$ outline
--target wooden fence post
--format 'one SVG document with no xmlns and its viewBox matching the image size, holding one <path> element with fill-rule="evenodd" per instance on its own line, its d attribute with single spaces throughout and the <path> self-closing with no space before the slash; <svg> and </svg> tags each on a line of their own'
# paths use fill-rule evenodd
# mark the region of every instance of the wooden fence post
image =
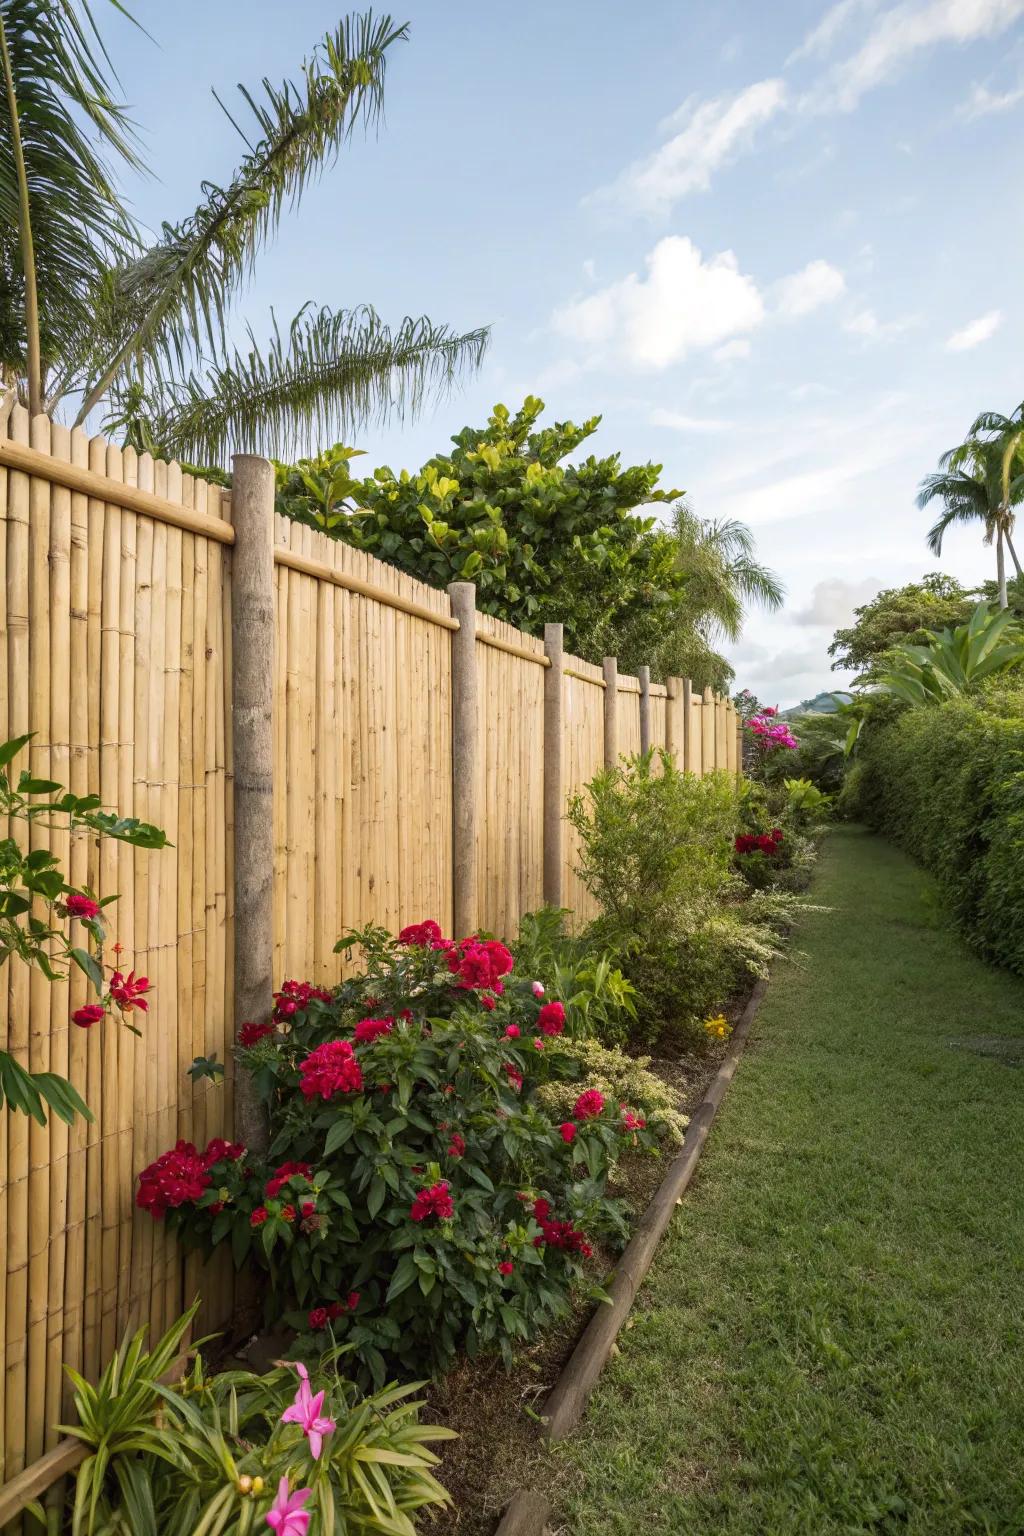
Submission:
<svg viewBox="0 0 1024 1536">
<path fill-rule="evenodd" d="M 616 657 L 605 657 L 603 661 L 603 672 L 605 685 L 603 722 L 604 728 L 604 765 L 606 769 L 614 768 L 618 761 L 617 705 L 618 687 L 618 666 Z"/>
<path fill-rule="evenodd" d="M 239 454 L 233 456 L 231 515 L 235 536 L 231 564 L 232 600 L 232 709 L 234 777 L 234 993 L 236 1022 L 268 1023 L 273 1007 L 273 744 L 274 608 L 273 518 L 275 491 L 273 466 L 257 455 Z M 234 1136 L 253 1153 L 265 1151 L 268 1135 L 267 1117 L 250 1074 L 241 1071 L 235 1079 Z"/>
<path fill-rule="evenodd" d="M 454 936 L 463 937 L 475 932 L 478 921 L 477 877 L 477 693 L 476 586 L 470 582 L 454 582 L 448 588 L 453 617 L 459 621 L 459 629 L 452 632 L 452 665 L 453 921 Z"/>
<path fill-rule="evenodd" d="M 715 709 L 715 765 L 717 770 L 722 771 L 727 770 L 727 749 L 726 700 L 720 696 L 716 694 Z"/>
<path fill-rule="evenodd" d="M 709 685 L 703 690 L 701 712 L 701 775 L 703 776 L 714 770 L 715 763 L 714 759 L 715 747 L 714 715 L 715 711 L 713 694 Z"/>
<path fill-rule="evenodd" d="M 683 680 L 677 677 L 668 677 L 666 681 L 666 749 L 677 769 L 682 771 L 685 761 L 685 716 L 682 712 Z"/>
<path fill-rule="evenodd" d="M 738 781 L 742 782 L 744 771 L 744 728 L 742 719 L 737 711 L 735 726 L 736 730 L 736 771 Z"/>
<path fill-rule="evenodd" d="M 639 666 L 637 672 L 640 688 L 639 712 L 640 732 L 640 747 L 641 755 L 645 754 L 650 750 L 651 742 L 650 678 L 650 666 Z"/>
<path fill-rule="evenodd" d="M 545 905 L 562 907 L 562 832 L 564 811 L 563 770 L 563 627 L 561 623 L 545 624 L 544 637 L 545 653 L 550 662 L 544 676 L 544 857 L 543 890 Z"/>
<path fill-rule="evenodd" d="M 693 728 L 693 720 L 692 681 L 689 677 L 682 679 L 684 734 L 683 740 L 684 746 L 682 767 L 688 772 L 699 774 L 700 767 L 699 756 L 696 750 L 697 745 Z"/>
</svg>

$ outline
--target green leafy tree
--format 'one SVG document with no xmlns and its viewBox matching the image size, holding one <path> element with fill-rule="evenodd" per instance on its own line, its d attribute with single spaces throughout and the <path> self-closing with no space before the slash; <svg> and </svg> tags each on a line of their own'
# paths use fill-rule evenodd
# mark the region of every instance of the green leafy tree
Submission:
<svg viewBox="0 0 1024 1536">
<path fill-rule="evenodd" d="M 79 425 L 101 404 L 109 411 L 107 424 L 137 448 L 187 459 L 218 460 L 234 450 L 294 452 L 312 436 L 336 436 L 365 421 L 415 408 L 426 393 L 449 387 L 462 369 L 478 365 L 488 336 L 482 329 L 461 336 L 424 318 L 405 320 L 391 331 L 369 307 L 338 311 L 306 305 L 283 332 L 274 323 L 269 345 L 262 346 L 251 329 L 242 347 L 227 340 L 234 305 L 280 220 L 359 128 L 372 128 L 382 111 L 387 58 L 408 29 L 371 14 L 344 19 L 313 51 L 296 83 L 263 81 L 260 94 L 239 88 L 251 122 L 239 131 L 246 149 L 226 186 L 204 180 L 200 202 L 185 219 L 164 223 L 158 239 L 146 241 L 122 202 L 108 159 L 125 169 L 140 167 L 131 127 L 109 85 L 109 65 L 88 0 L 0 0 L 0 358 L 6 383 L 17 387 L 33 413 L 75 400 Z"/>
<path fill-rule="evenodd" d="M 457 579 L 476 582 L 480 609 L 530 632 L 547 622 L 564 623 L 566 647 L 592 661 L 616 653 L 625 666 L 649 660 L 677 617 L 685 583 L 673 539 L 643 508 L 674 501 L 682 492 L 658 489 L 659 464 L 622 468 L 618 454 L 567 464 L 562 462 L 597 430 L 601 417 L 536 429 L 544 402 L 529 396 L 515 416 L 498 404 L 483 429 L 465 428 L 453 438 L 453 451 L 432 457 L 417 474 L 382 467 L 369 479 L 352 478 L 353 450 L 339 446 L 313 460 L 278 466 L 278 509 L 440 588 Z"/>
<path fill-rule="evenodd" d="M 837 630 L 829 649 L 833 668 L 860 672 L 860 682 L 872 681 L 878 671 L 883 670 L 894 648 L 903 643 L 924 643 L 931 632 L 963 622 L 969 617 L 973 607 L 972 594 L 954 578 L 939 572 L 923 576 L 920 582 L 881 591 L 869 602 L 855 609 L 853 625 Z"/>
<path fill-rule="evenodd" d="M 1024 498 L 1024 401 L 1009 418 L 997 412 L 984 412 L 974 421 L 966 441 L 941 456 L 937 472 L 924 478 L 917 501 L 922 508 L 939 499 L 944 507 L 928 534 L 929 549 L 940 556 L 945 532 L 955 524 L 981 522 L 986 543 L 995 543 L 997 560 L 997 589 L 1000 608 L 1008 607 L 1004 550 L 1009 550 L 1019 580 L 1022 574 L 1012 538 L 1015 519 L 1014 509 Z"/>
</svg>

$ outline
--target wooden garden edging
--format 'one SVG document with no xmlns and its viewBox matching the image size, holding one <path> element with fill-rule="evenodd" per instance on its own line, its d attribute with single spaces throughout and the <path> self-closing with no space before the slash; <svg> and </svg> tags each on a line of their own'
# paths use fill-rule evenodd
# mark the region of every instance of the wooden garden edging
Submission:
<svg viewBox="0 0 1024 1536">
<path fill-rule="evenodd" d="M 730 1048 L 689 1125 L 683 1142 L 617 1265 L 608 1292 L 611 1303 L 598 1307 L 546 1401 L 541 1433 L 552 1442 L 563 1439 L 579 1424 L 589 1399 L 654 1258 L 657 1248 L 691 1179 L 718 1110 L 733 1077 L 768 983 L 758 979 L 730 1041 Z M 543 1496 L 522 1489 L 512 1498 L 495 1536 L 543 1536 L 552 1507 Z"/>
</svg>

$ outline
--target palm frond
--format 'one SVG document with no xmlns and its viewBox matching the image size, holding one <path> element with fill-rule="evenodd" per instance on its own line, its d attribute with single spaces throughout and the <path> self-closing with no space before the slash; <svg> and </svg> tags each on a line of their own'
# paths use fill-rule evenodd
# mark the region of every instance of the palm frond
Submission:
<svg viewBox="0 0 1024 1536">
<path fill-rule="evenodd" d="M 181 371 L 202 347 L 221 349 L 229 306 L 249 274 L 260 247 L 276 229 L 286 206 L 294 208 L 308 183 L 330 163 L 360 122 L 372 126 L 382 110 L 387 49 L 407 36 L 407 28 L 368 13 L 343 20 L 304 63 L 301 82 L 277 87 L 264 78 L 262 100 L 240 86 L 243 99 L 255 118 L 255 139 L 227 188 L 204 182 L 202 202 L 189 217 L 177 225 L 165 224 L 159 242 L 113 273 L 114 313 L 132 312 L 138 317 L 126 335 L 121 336 L 98 377 L 90 382 L 78 419 L 80 423 L 131 361 L 143 353 L 152 362 L 160 357 Z"/>
<path fill-rule="evenodd" d="M 114 100 L 105 72 L 105 57 L 88 0 L 0 0 L 0 18 L 10 64 L 11 85 L 25 166 L 40 315 L 41 348 L 44 360 L 59 357 L 90 321 L 91 300 L 113 251 L 123 252 L 135 239 L 134 226 L 113 185 L 105 156 L 109 154 L 136 169 L 140 166 L 133 129 L 123 106 Z M 23 316 L 25 270 L 19 240 L 21 212 L 10 99 L 0 91 L 0 323 L 6 368 L 22 373 L 27 342 Z"/>
<path fill-rule="evenodd" d="M 460 335 L 425 318 L 405 319 L 394 332 L 369 307 L 340 312 L 306 307 L 297 315 L 284 336 L 276 324 L 268 348 L 261 350 L 250 330 L 250 348 L 175 383 L 158 386 L 150 435 L 163 453 L 197 462 L 224 463 L 233 451 L 263 452 L 290 459 L 326 440 L 349 438 L 370 420 L 383 421 L 416 410 L 427 395 L 443 394 L 466 368 L 478 368 L 488 341 L 487 329 Z"/>
</svg>

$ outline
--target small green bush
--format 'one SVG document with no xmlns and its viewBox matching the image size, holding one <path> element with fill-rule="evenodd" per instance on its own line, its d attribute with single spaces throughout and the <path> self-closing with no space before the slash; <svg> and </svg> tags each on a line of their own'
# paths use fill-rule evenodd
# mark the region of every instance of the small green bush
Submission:
<svg viewBox="0 0 1024 1536">
<path fill-rule="evenodd" d="M 856 768 L 848 777 L 840 802 L 840 809 L 891 837 L 936 875 L 954 919 L 974 948 L 990 960 L 1024 975 L 1024 690 L 1015 686 L 941 704 L 889 710 L 862 733 Z"/>
<path fill-rule="evenodd" d="M 606 1046 L 593 1039 L 576 1041 L 574 1051 L 580 1073 L 579 1080 L 572 1082 L 552 1080 L 542 1086 L 538 1093 L 538 1101 L 556 1120 L 566 1120 L 580 1091 L 595 1089 L 613 1103 L 631 1105 L 643 1115 L 649 1128 L 667 1141 L 681 1142 L 689 1118 L 678 1112 L 678 1092 L 649 1070 L 651 1057 L 632 1055 L 616 1046 Z"/>
</svg>

